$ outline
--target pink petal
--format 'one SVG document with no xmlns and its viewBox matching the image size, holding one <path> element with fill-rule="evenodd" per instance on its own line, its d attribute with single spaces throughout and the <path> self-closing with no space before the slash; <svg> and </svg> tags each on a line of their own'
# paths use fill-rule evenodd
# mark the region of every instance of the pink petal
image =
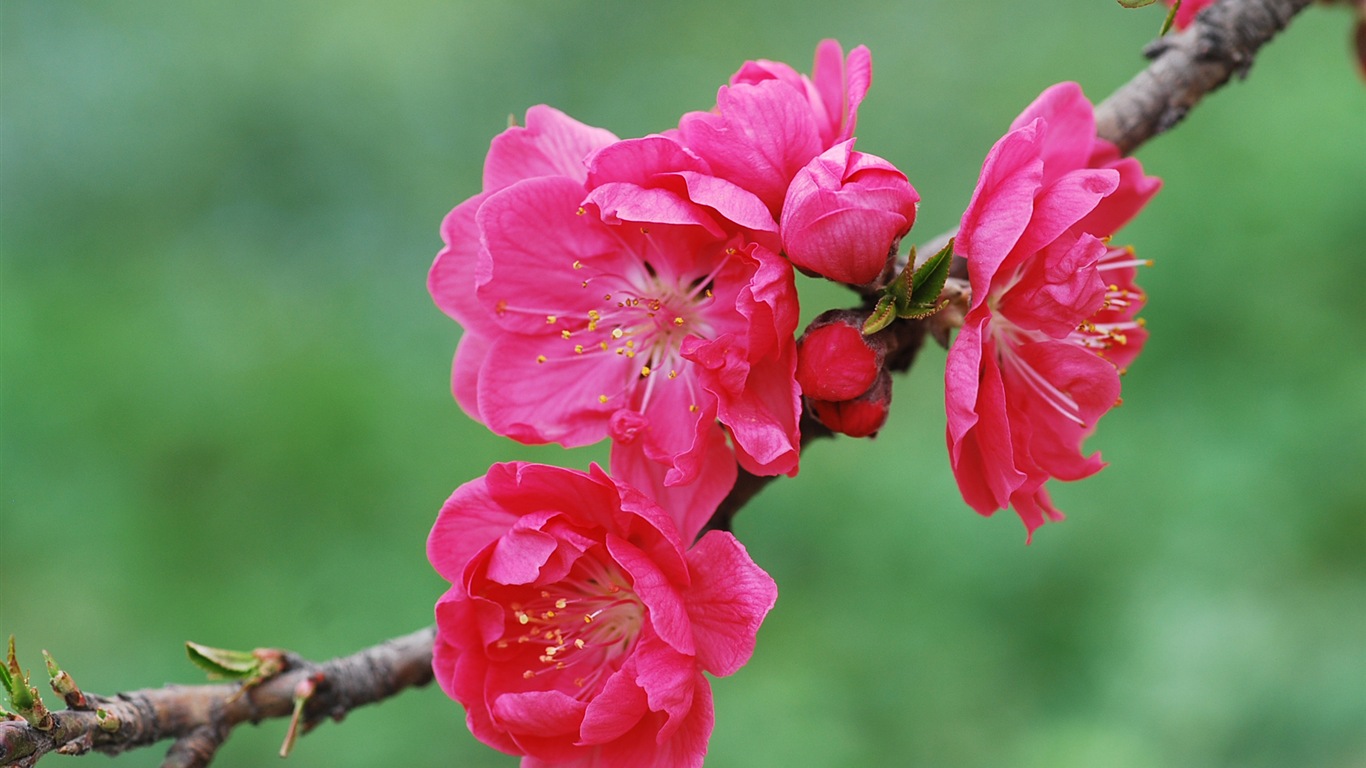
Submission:
<svg viewBox="0 0 1366 768">
<path fill-rule="evenodd" d="M 699 226 L 718 239 L 724 237 L 725 232 L 703 208 L 667 189 L 641 187 L 633 184 L 612 182 L 590 190 L 585 203 L 594 206 L 599 210 L 601 220 L 608 225 L 616 225 L 624 221 L 677 225 Z"/>
<path fill-rule="evenodd" d="M 1117 171 L 1120 177 L 1118 188 L 1101 202 L 1079 225 L 1082 230 L 1102 237 L 1113 235 L 1134 217 L 1160 189 L 1162 180 L 1144 174 L 1141 164 L 1136 158 L 1122 158 L 1102 166 Z"/>
<path fill-rule="evenodd" d="M 963 497 L 980 514 L 989 515 L 996 509 L 1008 507 L 1010 495 L 1027 478 L 1016 466 L 1012 449 L 1012 424 L 1007 416 L 1006 392 L 998 365 L 988 348 L 984 357 L 975 410 L 977 421 L 970 434 L 958 441 L 951 440 L 951 464 Z"/>
<path fill-rule="evenodd" d="M 588 746 L 605 744 L 622 737 L 634 728 L 648 712 L 646 693 L 636 681 L 635 656 L 631 656 L 621 669 L 611 675 L 602 689 L 588 704 L 579 733 L 579 744 Z"/>
<path fill-rule="evenodd" d="M 1040 118 L 1047 124 L 1043 134 L 1042 154 L 1045 170 L 1044 184 L 1050 183 L 1064 173 L 1086 167 L 1096 135 L 1093 108 L 1076 82 L 1063 82 L 1048 88 L 1011 123 L 1011 130 L 1023 127 Z"/>
<path fill-rule="evenodd" d="M 523 333 L 559 335 L 550 318 L 584 317 L 600 303 L 600 295 L 583 289 L 583 269 L 615 271 L 620 264 L 634 259 L 623 253 L 618 240 L 594 217 L 580 214 L 580 203 L 585 193 L 581 185 L 559 176 L 522 181 L 489 197 L 475 214 L 484 244 L 477 294 L 486 311 L 502 329 Z"/>
<path fill-rule="evenodd" d="M 1106 292 L 1106 284 L 1095 263 L 1107 253 L 1107 246 L 1095 237 L 1073 233 L 1064 236 L 1024 263 L 1013 286 L 1002 295 L 996 311 L 1021 329 L 1041 331 L 1055 338 L 1063 338 L 1075 331 L 1080 324 L 1101 309 Z"/>
<path fill-rule="evenodd" d="M 601 359 L 586 355 L 576 355 L 549 340 L 506 333 L 492 344 L 480 373 L 478 384 L 478 413 L 493 432 L 527 443 L 557 442 L 569 448 L 590 444 L 605 438 L 610 413 L 623 405 L 631 372 L 623 368 L 603 365 Z"/>
<path fill-rule="evenodd" d="M 503 693 L 494 699 L 491 709 L 496 722 L 505 729 L 516 734 L 525 733 L 541 737 L 576 736 L 588 704 L 558 691 L 528 691 L 517 693 Z"/>
<path fill-rule="evenodd" d="M 623 140 L 603 148 L 593 155 L 590 161 L 587 186 L 592 189 L 610 182 L 624 182 L 643 187 L 649 186 L 656 175 L 677 172 L 707 172 L 707 166 L 703 161 L 676 141 L 664 136 L 657 135 L 640 138 Z"/>
<path fill-rule="evenodd" d="M 657 740 L 664 740 L 670 737 L 684 722 L 692 707 L 696 680 L 698 676 L 696 660 L 692 656 L 680 653 L 662 641 L 653 632 L 646 632 L 639 638 L 635 652 L 637 672 L 636 681 L 646 693 L 649 710 L 666 713 L 668 721 L 660 728 Z"/>
<path fill-rule="evenodd" d="M 485 476 L 491 497 L 504 508 L 523 510 L 528 514 L 551 510 L 560 512 L 576 523 L 589 527 L 600 526 L 611 532 L 617 528 L 613 511 L 618 508 L 619 498 L 615 485 L 599 472 L 588 473 L 559 467 L 523 462 L 507 462 L 493 465 Z"/>
<path fill-rule="evenodd" d="M 756 232 L 778 232 L 778 226 L 769 210 L 760 199 L 751 192 L 729 181 L 703 173 L 679 172 L 672 175 L 684 180 L 690 201 L 714 210 L 724 218 L 740 226 Z"/>
<path fill-rule="evenodd" d="M 456 489 L 444 504 L 428 537 L 427 554 L 434 569 L 449 582 L 459 582 L 466 566 L 475 555 L 511 529 L 518 516 L 510 512 L 491 495 L 484 476 L 463 484 Z"/>
<path fill-rule="evenodd" d="M 813 270 L 828 278 L 839 282 L 856 285 L 870 282 L 882 272 L 893 242 L 909 231 L 909 222 L 901 214 L 890 211 L 863 208 L 836 210 L 830 212 L 791 233 L 791 242 L 799 245 L 786 247 L 787 253 L 796 265 Z"/>
<path fill-rule="evenodd" d="M 713 530 L 702 537 L 686 554 L 693 578 L 692 586 L 686 596 L 686 606 L 696 644 L 696 658 L 702 668 L 714 675 L 727 676 L 743 666 L 752 654 L 758 629 L 777 599 L 777 588 L 773 579 L 753 562 L 743 545 L 731 534 Z"/>
<path fill-rule="evenodd" d="M 945 374 L 945 388 L 948 436 L 951 445 L 957 444 L 978 422 L 977 405 L 984 342 L 983 335 L 983 324 L 990 318 L 990 313 L 984 310 L 972 312 L 956 336 L 947 354 Z M 956 452 L 952 457 L 957 460 Z"/>
<path fill-rule="evenodd" d="M 694 643 L 687 614 L 679 591 L 654 561 L 635 545 L 617 536 L 608 536 L 606 541 L 608 551 L 616 562 L 630 575 L 634 591 L 647 608 L 650 623 L 663 641 L 681 653 L 691 655 L 694 651 Z"/>
<path fill-rule="evenodd" d="M 544 523 L 547 512 L 536 512 L 519 518 L 510 531 L 500 537 L 490 552 L 485 569 L 485 576 L 492 581 L 508 585 L 527 584 L 537 580 L 542 568 L 557 549 L 557 540 L 552 536 L 538 529 Z"/>
<path fill-rule="evenodd" d="M 1028 442 L 1031 459 L 1048 475 L 1064 480 L 1077 480 L 1095 473 L 1105 466 L 1097 453 L 1085 458 L 1080 452 L 1081 442 L 1094 428 L 1096 423 L 1116 402 L 1120 393 L 1119 375 L 1112 364 L 1090 352 L 1071 344 L 1056 342 L 1040 342 L 1021 346 L 1016 352 L 1024 362 L 1037 371 L 1055 388 L 1071 397 L 1077 404 L 1082 424 L 1078 424 L 1035 397 L 1016 407 L 1026 408 L 1032 429 Z"/>
<path fill-rule="evenodd" d="M 846 93 L 845 102 L 845 114 L 841 131 L 836 138 L 842 140 L 853 137 L 856 127 L 858 109 L 871 85 L 872 73 L 871 53 L 867 47 L 859 45 L 850 52 L 845 65 Z"/>
<path fill-rule="evenodd" d="M 442 222 L 441 233 L 446 246 L 437 255 L 428 273 L 428 290 L 437 306 L 465 328 L 487 334 L 496 332 L 498 327 L 479 306 L 475 292 L 480 249 L 480 238 L 476 220 L 476 212 L 489 195 L 479 194 L 463 202 L 451 211 Z"/>
<path fill-rule="evenodd" d="M 986 301 L 995 275 L 1030 223 L 1035 195 L 1042 183 L 1043 165 L 1041 157 L 1040 123 L 1036 123 L 1010 131 L 995 144 L 988 154 L 972 198 L 962 218 L 955 250 L 967 259 L 972 290 L 972 307 L 976 308 Z"/>
<path fill-rule="evenodd" d="M 458 404 L 471 418 L 483 422 L 484 418 L 479 414 L 477 393 L 478 389 L 478 375 L 491 346 L 488 339 L 472 331 L 466 331 L 461 337 L 458 343 L 452 366 L 452 392 Z"/>
<path fill-rule="evenodd" d="M 639 443 L 627 444 L 613 443 L 611 455 L 612 475 L 635 488 L 641 489 L 673 518 L 682 541 L 692 541 L 734 485 L 738 472 L 736 462 L 727 444 L 724 431 L 714 424 L 704 431 L 704 445 L 700 452 L 703 462 L 694 480 L 674 485 L 666 484 L 665 476 L 669 471 L 668 465 L 647 458 Z"/>
<path fill-rule="evenodd" d="M 617 140 L 611 132 L 583 124 L 547 105 L 536 105 L 527 110 L 525 127 L 511 127 L 494 139 L 485 162 L 484 189 L 492 193 L 524 179 L 542 176 L 564 176 L 581 183 L 588 177 L 584 160 L 590 153 Z"/>
<path fill-rule="evenodd" d="M 1030 258 L 1090 213 L 1104 197 L 1115 190 L 1119 181 L 1119 173 L 1106 169 L 1082 169 L 1067 173 L 1046 184 L 1036 197 L 1029 226 L 1016 243 L 1012 260 Z"/>
<path fill-rule="evenodd" d="M 721 87 L 717 99 L 719 114 L 694 112 L 684 116 L 679 127 L 683 141 L 707 162 L 714 174 L 756 194 L 774 214 L 779 210 L 788 182 L 803 165 L 820 152 L 820 140 L 809 104 L 803 95 L 786 84 L 774 79 L 756 83 Z"/>
</svg>

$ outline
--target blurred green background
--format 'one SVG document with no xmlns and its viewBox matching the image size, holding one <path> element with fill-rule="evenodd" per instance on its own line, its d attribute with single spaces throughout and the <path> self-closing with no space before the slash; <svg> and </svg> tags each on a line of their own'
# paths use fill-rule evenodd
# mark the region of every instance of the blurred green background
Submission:
<svg viewBox="0 0 1366 768">
<path fill-rule="evenodd" d="M 784 59 L 805 70 L 822 36 L 872 47 L 875 84 L 860 114 L 860 146 L 905 168 L 924 199 L 914 241 L 955 225 L 985 152 L 1019 110 L 1049 83 L 1076 78 L 1097 101 L 1133 75 L 1161 14 L 1094 0 L 1057 4 L 942 0 L 643 4 L 613 1 L 115 3 L 6 0 L 0 7 L 0 375 L 0 632 L 17 634 L 23 663 L 39 672 L 46 647 L 90 690 L 105 692 L 201 679 L 184 659 L 185 639 L 226 647 L 281 646 L 323 659 L 426 625 L 442 585 L 423 558 L 424 537 L 445 495 L 495 461 L 522 458 L 581 466 L 605 453 L 522 447 L 484 432 L 453 404 L 446 379 L 459 330 L 430 303 L 423 284 L 444 212 L 477 190 L 484 150 L 509 116 L 543 101 L 625 137 L 667 128 L 684 110 L 710 107 L 717 86 L 746 58 Z M 1152 342 L 1126 379 L 1124 401 L 1089 444 L 1113 464 L 1097 477 L 1053 491 L 1070 520 L 1043 528 L 1029 547 L 1013 513 L 982 520 L 958 498 L 943 451 L 942 351 L 930 348 L 897 388 L 893 419 L 876 441 L 826 441 L 808 450 L 800 477 L 771 485 L 737 520 L 737 532 L 782 589 L 749 667 L 720 682 L 709 766 L 1366 766 L 1366 211 L 1366 90 L 1350 65 L 1346 10 L 1313 8 L 1263 53 L 1247 81 L 1214 95 L 1183 127 L 1139 152 L 1167 187 L 1121 238 L 1158 263 L 1143 274 Z M 292 766 L 515 766 L 467 734 L 462 712 L 433 686 L 318 728 L 289 758 Z M 273 759 L 283 722 L 238 731 L 215 765 L 256 766 Z M 806 285 L 806 316 L 848 301 L 841 291 Z M 119 757 L 120 766 L 157 766 L 159 748 Z"/>
</svg>

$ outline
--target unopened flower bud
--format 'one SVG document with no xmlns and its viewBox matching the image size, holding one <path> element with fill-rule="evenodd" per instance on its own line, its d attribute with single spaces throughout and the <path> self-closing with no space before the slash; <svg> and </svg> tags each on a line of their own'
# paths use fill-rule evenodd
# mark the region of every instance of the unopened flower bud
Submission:
<svg viewBox="0 0 1366 768">
<path fill-rule="evenodd" d="M 796 379 L 805 395 L 816 400 L 840 401 L 853 399 L 869 389 L 881 370 L 881 355 L 869 345 L 861 331 L 861 316 L 851 312 L 837 311 L 823 315 L 810 326 L 799 341 Z"/>
<path fill-rule="evenodd" d="M 781 214 L 780 233 L 785 254 L 799 268 L 839 282 L 856 285 L 869 283 L 878 278 L 895 248 L 914 223 L 919 197 L 902 172 L 881 157 L 854 151 L 852 139 L 831 147 L 799 170 L 788 187 Z"/>
<path fill-rule="evenodd" d="M 891 376 L 884 369 L 869 390 L 856 398 L 840 401 L 830 401 L 808 398 L 807 401 L 816 417 L 827 427 L 833 431 L 853 437 L 864 437 L 875 436 L 887 419 L 891 397 Z"/>
</svg>

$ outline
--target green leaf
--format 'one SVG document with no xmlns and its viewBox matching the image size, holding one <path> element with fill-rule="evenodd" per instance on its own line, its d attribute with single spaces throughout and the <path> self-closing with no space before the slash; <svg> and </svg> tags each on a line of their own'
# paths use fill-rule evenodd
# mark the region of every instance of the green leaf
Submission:
<svg viewBox="0 0 1366 768">
<path fill-rule="evenodd" d="M 1174 23 L 1175 17 L 1181 6 L 1181 0 L 1177 0 L 1170 9 L 1162 26 L 1159 32 L 1159 37 L 1164 36 L 1169 32 Z"/>
<path fill-rule="evenodd" d="M 888 327 L 897 318 L 896 302 L 890 292 L 881 297 L 870 315 L 863 325 L 862 331 L 865 336 L 871 335 Z"/>
<path fill-rule="evenodd" d="M 905 308 L 897 312 L 898 318 L 905 319 L 924 319 L 940 311 L 949 303 L 948 299 L 934 304 L 914 305 Z"/>
<path fill-rule="evenodd" d="M 1147 6 L 1155 2 L 1157 0 L 1116 0 L 1122 7 L 1133 9 Z"/>
<path fill-rule="evenodd" d="M 910 310 L 931 307 L 940 308 L 938 298 L 943 289 L 949 273 L 952 262 L 954 240 L 951 238 L 945 246 L 916 270 L 911 277 L 912 288 L 910 292 L 909 299 L 904 308 Z M 903 317 L 908 317 L 899 311 L 898 314 Z"/>
<path fill-rule="evenodd" d="M 235 651 L 210 647 L 191 642 L 186 642 L 187 655 L 192 662 L 207 672 L 211 678 L 226 679 L 242 679 L 252 677 L 258 673 L 261 661 L 253 652 Z"/>
</svg>

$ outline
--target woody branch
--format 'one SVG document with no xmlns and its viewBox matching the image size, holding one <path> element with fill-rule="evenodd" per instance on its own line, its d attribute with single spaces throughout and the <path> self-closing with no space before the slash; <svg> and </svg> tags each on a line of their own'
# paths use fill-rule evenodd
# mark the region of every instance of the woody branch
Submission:
<svg viewBox="0 0 1366 768">
<path fill-rule="evenodd" d="M 296 694 L 312 689 L 302 708 L 301 725 L 305 731 L 328 717 L 339 719 L 353 709 L 431 682 L 432 628 L 428 628 L 332 661 L 316 664 L 287 653 L 284 671 L 245 690 L 241 684 L 169 686 L 107 696 L 85 695 L 83 703 L 58 712 L 35 724 L 19 718 L 0 722 L 0 766 L 30 766 L 48 752 L 116 754 L 169 739 L 175 740 L 162 766 L 181 768 L 208 765 L 218 748 L 238 724 L 292 716 Z M 1158 39 L 1144 50 L 1152 63 L 1095 108 L 1098 134 L 1128 154 L 1180 122 L 1201 99 L 1236 76 L 1245 76 L 1259 50 L 1313 0 L 1221 0 L 1203 13 L 1189 29 Z M 707 527 L 727 529 L 733 516 L 773 478 L 755 476 L 741 470 L 738 482 Z M 897 346 L 888 359 L 907 369 L 926 332 L 923 321 L 897 321 Z M 812 419 L 802 420 L 803 444 L 831 434 Z"/>
</svg>

